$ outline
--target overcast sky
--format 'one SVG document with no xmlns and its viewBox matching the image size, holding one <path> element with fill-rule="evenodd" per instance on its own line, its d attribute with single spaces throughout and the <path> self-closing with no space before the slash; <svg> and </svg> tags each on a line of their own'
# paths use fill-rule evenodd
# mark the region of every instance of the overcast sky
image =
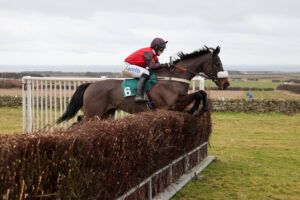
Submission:
<svg viewBox="0 0 300 200">
<path fill-rule="evenodd" d="M 221 46 L 220 58 L 225 66 L 254 65 L 295 65 L 291 68 L 299 72 L 300 56 L 300 0 L 185 0 L 181 1 L 169 0 L 152 1 L 134 0 L 113 1 L 87 0 L 0 0 L 0 71 L 6 71 L 2 65 L 122 65 L 124 58 L 135 50 L 148 46 L 153 38 L 159 36 L 169 41 L 166 51 L 160 58 L 161 62 L 166 62 L 170 56 L 174 56 L 178 51 L 191 52 L 206 45 L 212 47 Z"/>
</svg>

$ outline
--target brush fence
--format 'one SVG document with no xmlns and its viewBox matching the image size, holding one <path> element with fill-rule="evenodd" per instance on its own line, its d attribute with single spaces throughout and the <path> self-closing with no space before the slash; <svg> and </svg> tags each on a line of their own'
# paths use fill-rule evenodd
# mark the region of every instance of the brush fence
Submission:
<svg viewBox="0 0 300 200">
<path fill-rule="evenodd" d="M 86 78 L 64 77 L 36 77 L 26 76 L 22 78 L 22 98 L 23 132 L 31 133 L 35 131 L 42 130 L 47 130 L 51 131 L 55 128 L 66 127 L 73 123 L 77 121 L 77 116 L 67 122 L 59 125 L 58 126 L 55 122 L 64 112 L 66 109 L 70 99 L 78 86 L 84 83 L 105 80 L 109 79 L 105 77 L 97 78 Z M 200 77 L 196 77 L 192 80 L 192 84 L 191 86 L 193 92 L 199 89 L 204 90 L 204 78 Z M 125 114 L 122 112 L 116 112 L 116 118 Z M 114 78 L 112 79 L 123 80 L 123 78 Z M 83 114 L 79 112 L 78 115 Z"/>
</svg>

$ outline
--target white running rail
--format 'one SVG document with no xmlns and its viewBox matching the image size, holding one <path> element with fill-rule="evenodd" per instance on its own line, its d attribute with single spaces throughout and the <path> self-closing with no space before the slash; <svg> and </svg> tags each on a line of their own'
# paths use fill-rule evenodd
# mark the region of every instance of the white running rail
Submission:
<svg viewBox="0 0 300 200">
<path fill-rule="evenodd" d="M 185 185 L 197 174 L 201 171 L 212 162 L 216 158 L 213 156 L 208 156 L 208 142 L 204 142 L 204 143 L 182 156 L 173 161 L 164 167 L 160 169 L 128 191 L 124 193 L 124 194 L 117 198 L 117 200 L 124 200 L 135 192 L 136 192 L 144 186 L 147 185 L 147 200 L 165 200 L 169 199 L 173 196 Z M 155 196 L 154 197 L 152 189 L 153 183 L 152 179 L 166 171 L 168 171 L 168 187 L 163 191 Z M 175 180 L 173 178 L 173 168 L 176 164 L 180 162 L 180 161 L 184 161 L 184 173 L 179 179 Z M 197 158 L 197 164 L 192 168 L 190 166 L 190 156 L 196 154 Z M 203 149 L 206 155 L 201 155 L 201 149 Z"/>
<path fill-rule="evenodd" d="M 65 127 L 77 121 L 76 117 L 68 122 L 57 125 L 55 122 L 65 111 L 70 99 L 78 86 L 84 83 L 104 80 L 108 79 L 104 77 L 99 78 L 65 77 L 34 77 L 26 76 L 22 78 L 22 95 L 23 129 L 24 132 L 30 133 L 37 130 L 45 130 L 50 131 L 54 129 L 52 128 Z M 192 81 L 192 91 L 200 90 L 204 90 L 204 78 L 200 77 L 195 77 Z M 112 78 L 115 79 L 124 80 L 121 78 Z"/>
</svg>

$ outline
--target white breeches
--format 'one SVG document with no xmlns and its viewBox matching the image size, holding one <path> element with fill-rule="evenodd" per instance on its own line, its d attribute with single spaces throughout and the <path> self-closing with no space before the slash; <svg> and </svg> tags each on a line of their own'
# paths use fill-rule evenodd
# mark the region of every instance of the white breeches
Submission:
<svg viewBox="0 0 300 200">
<path fill-rule="evenodd" d="M 141 77 L 142 74 L 146 74 L 149 75 L 149 71 L 145 68 L 135 65 L 132 65 L 126 62 L 125 63 L 125 68 L 123 69 L 123 73 L 125 76 L 134 77 L 132 78 L 137 78 Z"/>
</svg>

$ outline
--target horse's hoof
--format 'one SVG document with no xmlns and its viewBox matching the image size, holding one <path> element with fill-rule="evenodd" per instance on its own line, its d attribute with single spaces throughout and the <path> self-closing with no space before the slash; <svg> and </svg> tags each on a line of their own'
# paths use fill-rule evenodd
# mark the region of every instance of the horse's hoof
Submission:
<svg viewBox="0 0 300 200">
<path fill-rule="evenodd" d="M 153 111 L 155 109 L 155 105 L 152 101 L 148 101 L 147 104 L 148 109 L 151 111 Z"/>
<path fill-rule="evenodd" d="M 198 110 L 194 111 L 193 115 L 195 116 L 199 116 L 199 114 L 200 114 Z"/>
<path fill-rule="evenodd" d="M 83 117 L 83 115 L 79 115 L 78 117 L 77 115 L 77 122 L 78 122 L 82 121 Z"/>
<path fill-rule="evenodd" d="M 207 109 L 202 109 L 199 113 L 198 117 L 199 116 L 200 116 L 207 112 L 209 110 Z"/>
<path fill-rule="evenodd" d="M 200 116 L 207 112 L 209 110 L 207 109 L 203 109 L 200 111 L 197 110 L 193 112 L 193 115 L 196 116 Z"/>
</svg>

